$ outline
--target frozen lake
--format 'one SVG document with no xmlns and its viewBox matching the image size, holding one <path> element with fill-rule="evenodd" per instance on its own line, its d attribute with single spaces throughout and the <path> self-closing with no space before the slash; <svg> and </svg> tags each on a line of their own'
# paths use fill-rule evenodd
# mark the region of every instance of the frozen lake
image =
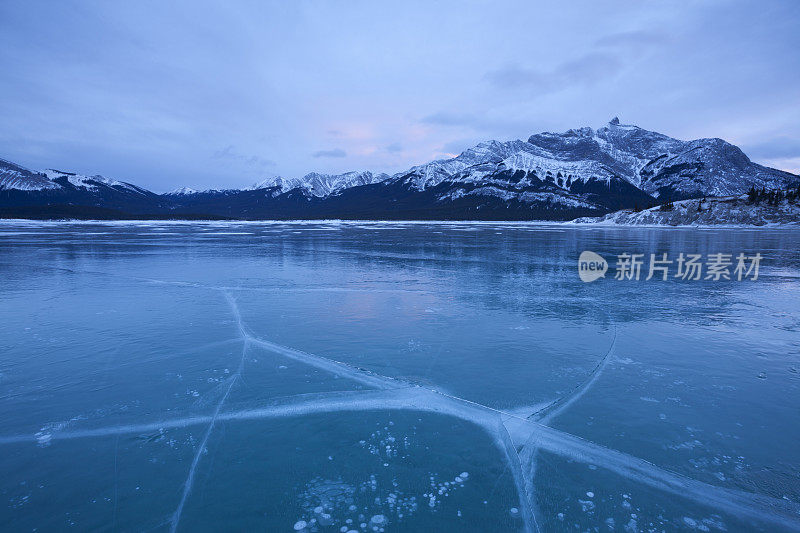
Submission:
<svg viewBox="0 0 800 533">
<path fill-rule="evenodd" d="M 253 223 L 68 223 L 3 222 L 0 235 L 0 530 L 261 531 L 799 531 L 800 519 L 800 231 L 778 229 L 634 229 L 511 224 Z M 708 280 L 614 280 L 615 257 L 624 253 L 762 255 L 758 280 Z M 603 255 L 611 267 L 605 279 L 585 284 L 578 279 L 577 258 L 586 249 Z"/>
</svg>

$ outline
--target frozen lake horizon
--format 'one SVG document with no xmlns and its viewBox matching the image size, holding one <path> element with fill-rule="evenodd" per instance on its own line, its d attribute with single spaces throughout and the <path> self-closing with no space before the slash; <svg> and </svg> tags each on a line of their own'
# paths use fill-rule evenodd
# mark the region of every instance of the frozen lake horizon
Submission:
<svg viewBox="0 0 800 533">
<path fill-rule="evenodd" d="M 18 531 L 104 530 L 433 531 L 800 531 L 800 284 L 800 233 L 788 228 L 636 228 L 488 222 L 67 222 L 5 221 L 0 224 L 0 269 L 3 281 L 0 317 L 0 529 Z M 666 254 L 674 263 L 681 254 L 709 255 L 731 254 L 730 279 L 646 279 L 649 254 Z M 585 284 L 578 278 L 578 257 L 584 249 L 598 253 L 610 263 L 605 279 Z M 614 265 L 622 254 L 643 254 L 642 279 L 614 279 Z M 735 279 L 736 254 L 762 257 L 757 279 Z"/>
</svg>

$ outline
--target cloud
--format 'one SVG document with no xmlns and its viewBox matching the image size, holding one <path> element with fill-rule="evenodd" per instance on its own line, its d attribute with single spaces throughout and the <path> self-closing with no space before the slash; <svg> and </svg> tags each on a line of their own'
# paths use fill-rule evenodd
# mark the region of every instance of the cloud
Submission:
<svg viewBox="0 0 800 533">
<path fill-rule="evenodd" d="M 508 114 L 503 108 L 498 111 L 489 109 L 484 111 L 472 113 L 455 112 L 444 110 L 422 117 L 419 122 L 428 126 L 450 128 L 450 131 L 457 130 L 459 138 L 469 138 L 468 143 L 470 147 L 480 141 L 507 137 L 514 132 L 527 132 L 531 125 L 530 116 Z M 450 134 L 441 134 L 446 137 L 450 137 Z"/>
<path fill-rule="evenodd" d="M 239 153 L 233 145 L 229 145 L 224 148 L 213 153 L 213 158 L 226 160 L 237 161 L 248 167 L 260 169 L 275 166 L 275 162 L 269 159 L 266 159 L 256 155 L 247 155 Z"/>
<path fill-rule="evenodd" d="M 446 126 L 466 126 L 464 125 L 474 126 L 482 121 L 474 115 L 465 113 L 457 113 L 442 111 L 440 111 L 422 118 L 421 122 L 426 124 Z"/>
<path fill-rule="evenodd" d="M 337 148 L 337 149 L 326 150 L 322 150 L 311 153 L 314 158 L 343 158 L 347 156 L 345 151 Z"/>
<path fill-rule="evenodd" d="M 448 154 L 459 154 L 465 150 L 477 144 L 478 141 L 461 139 L 445 143 L 441 148 L 441 152 Z"/>
<path fill-rule="evenodd" d="M 403 151 L 403 146 L 399 143 L 395 142 L 385 147 L 385 150 L 390 153 L 399 153 Z"/>
<path fill-rule="evenodd" d="M 622 65 L 616 56 L 605 53 L 590 53 L 575 59 L 561 63 L 553 69 L 546 72 L 541 70 L 515 65 L 511 65 L 504 68 L 488 72 L 485 77 L 491 84 L 501 88 L 521 88 L 535 90 L 539 95 L 557 92 L 577 86 L 587 86 L 612 77 L 618 73 Z"/>
<path fill-rule="evenodd" d="M 602 37 L 595 42 L 595 45 L 601 47 L 619 47 L 624 48 L 648 46 L 657 46 L 669 42 L 669 38 L 665 35 L 660 33 L 640 30 L 610 34 Z"/>
<path fill-rule="evenodd" d="M 777 159 L 800 158 L 800 139 L 788 137 L 777 137 L 770 140 L 756 144 L 742 146 L 742 150 L 751 158 L 771 159 Z"/>
</svg>

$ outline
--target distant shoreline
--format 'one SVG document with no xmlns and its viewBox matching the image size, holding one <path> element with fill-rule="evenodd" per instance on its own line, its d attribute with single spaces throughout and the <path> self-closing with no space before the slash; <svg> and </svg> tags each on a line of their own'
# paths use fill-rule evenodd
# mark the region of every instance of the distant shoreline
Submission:
<svg viewBox="0 0 800 533">
<path fill-rule="evenodd" d="M 533 220 L 522 221 L 506 220 L 415 220 L 301 219 L 284 220 L 280 219 L 247 220 L 189 219 L 41 219 L 0 218 L 0 226 L 19 224 L 44 225 L 72 224 L 77 225 L 186 225 L 203 225 L 207 224 L 230 225 L 302 225 L 325 224 L 360 225 L 472 225 L 517 227 L 524 226 L 544 226 L 564 228 L 585 229 L 721 229 L 787 229 L 798 230 L 800 223 L 766 224 L 761 225 L 749 224 L 693 224 L 681 225 L 659 224 L 623 224 L 604 221 L 591 222 Z"/>
</svg>

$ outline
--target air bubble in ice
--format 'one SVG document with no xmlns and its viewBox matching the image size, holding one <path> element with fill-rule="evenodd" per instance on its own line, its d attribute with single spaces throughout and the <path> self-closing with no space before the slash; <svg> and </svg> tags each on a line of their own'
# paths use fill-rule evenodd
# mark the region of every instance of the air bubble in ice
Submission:
<svg viewBox="0 0 800 533">
<path fill-rule="evenodd" d="M 594 502 L 590 500 L 580 500 L 579 498 L 578 503 L 582 505 L 581 506 L 583 512 L 591 512 L 594 510 L 595 506 Z"/>
</svg>

